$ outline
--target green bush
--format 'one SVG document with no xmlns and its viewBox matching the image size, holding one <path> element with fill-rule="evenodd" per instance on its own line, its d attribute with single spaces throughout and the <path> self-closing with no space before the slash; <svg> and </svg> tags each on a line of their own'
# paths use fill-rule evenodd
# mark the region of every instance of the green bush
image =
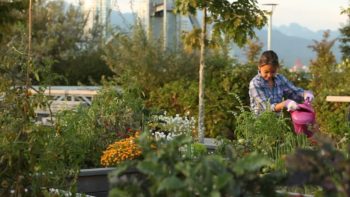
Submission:
<svg viewBox="0 0 350 197">
<path fill-rule="evenodd" d="M 55 125 L 57 132 L 63 135 L 75 134 L 77 138 L 82 139 L 78 142 L 83 144 L 79 146 L 84 149 L 84 154 L 80 155 L 85 159 L 80 165 L 81 168 L 94 167 L 100 166 L 100 158 L 103 152 L 107 147 L 110 144 L 116 140 L 127 137 L 129 129 L 141 129 L 142 108 L 137 101 L 137 99 L 127 100 L 128 96 L 127 93 L 122 94 L 114 87 L 105 87 L 94 99 L 91 106 L 89 107 L 82 106 L 75 111 L 66 111 L 60 114 L 58 114 Z"/>
<path fill-rule="evenodd" d="M 100 156 L 107 146 L 116 139 L 125 137 L 128 128 L 140 128 L 142 115 L 142 109 L 141 102 L 137 102 L 137 99 L 130 99 L 133 95 L 129 93 L 120 94 L 115 88 L 106 88 L 95 97 L 91 107 L 81 106 L 74 111 L 64 111 L 57 114 L 55 122 L 53 126 L 46 126 L 41 124 L 37 124 L 34 110 L 39 106 L 48 106 L 48 99 L 42 94 L 43 89 L 36 94 L 31 96 L 26 89 L 21 86 L 11 86 L 8 80 L 2 78 L 3 82 L 0 87 L 3 92 L 0 103 L 0 167 L 2 170 L 0 172 L 0 196 L 10 196 L 10 192 L 14 191 L 16 196 L 24 195 L 33 196 L 41 196 L 47 193 L 47 188 L 52 188 L 61 189 L 74 192 L 76 188 L 74 187 L 77 176 L 81 168 L 94 167 L 100 166 Z"/>
<path fill-rule="evenodd" d="M 147 102 L 147 107 L 157 110 L 161 109 L 172 115 L 179 114 L 188 114 L 193 116 L 197 116 L 198 112 L 197 108 L 198 104 L 198 82 L 193 80 L 175 80 L 177 81 L 170 82 L 159 88 L 152 90 L 150 94 L 149 98 Z"/>
<path fill-rule="evenodd" d="M 211 155 L 200 153 L 195 156 L 192 154 L 185 154 L 190 150 L 186 149 L 194 142 L 190 138 L 183 136 L 178 136 L 170 141 L 153 141 L 145 132 L 138 141 L 143 151 L 143 159 L 131 161 L 118 166 L 117 170 L 110 175 L 110 180 L 112 187 L 109 194 L 111 196 L 253 196 L 257 195 L 266 196 L 275 196 L 274 186 L 272 176 L 259 176 L 260 169 L 270 163 L 267 159 L 256 154 L 252 154 L 244 158 L 237 158 L 232 150 L 232 147 L 227 147 L 226 155 Z"/>
<path fill-rule="evenodd" d="M 343 152 L 335 148 L 333 144 L 328 140 L 324 139 L 320 139 L 318 148 L 313 150 L 307 149 L 298 149 L 295 153 L 288 156 L 286 161 L 287 171 L 288 171 L 286 185 L 291 186 L 312 186 L 320 188 L 322 190 L 317 192 L 316 196 L 325 196 L 344 197 L 350 195 L 350 160 L 349 156 L 350 148 L 350 144 Z"/>
<path fill-rule="evenodd" d="M 30 84 L 30 79 L 26 78 L 27 73 L 31 76 L 36 76 L 39 72 L 25 56 L 14 49 L 23 50 L 25 44 L 21 43 L 14 45 L 10 45 L 12 49 L 2 50 L 0 67 L 1 71 L 0 78 L 0 166 L 0 196 L 11 196 L 11 190 L 14 196 L 42 196 L 46 188 L 55 188 L 69 190 L 73 189 L 74 179 L 68 180 L 68 178 L 76 176 L 79 168 L 76 164 L 82 160 L 80 156 L 81 150 L 79 146 L 76 150 L 72 144 L 76 144 L 79 138 L 73 137 L 66 139 L 60 137 L 54 128 L 41 125 L 36 123 L 35 109 L 40 106 L 48 106 L 48 99 L 43 94 L 43 89 L 38 90 L 37 94 L 33 95 L 28 91 Z"/>
<path fill-rule="evenodd" d="M 41 93 L 34 96 L 29 96 L 27 90 L 20 87 L 15 87 L 7 86 L 8 89 L 2 88 L 3 96 L 0 105 L 0 121 L 1 125 L 0 130 L 0 169 L 0 180 L 1 184 L 0 191 L 0 196 L 10 196 L 10 190 L 14 191 L 15 196 L 27 195 L 30 196 L 41 196 L 46 188 L 55 188 L 69 190 L 74 189 L 70 187 L 74 184 L 74 179 L 70 180 L 67 178 L 76 176 L 78 172 L 79 168 L 78 164 L 82 162 L 82 154 L 84 151 L 80 141 L 84 140 L 79 138 L 70 132 L 62 136 L 52 127 L 36 124 L 35 120 L 34 109 L 40 105 L 47 105 L 46 101 Z"/>
<path fill-rule="evenodd" d="M 274 112 L 264 112 L 258 116 L 250 111 L 244 111 L 242 108 L 242 112 L 237 116 L 237 124 L 235 132 L 237 141 L 236 142 L 236 148 L 240 150 L 244 153 L 256 151 L 271 158 L 279 168 L 284 168 L 283 165 L 282 157 L 294 151 L 298 147 L 308 147 L 309 143 L 305 135 L 297 135 L 291 130 L 293 129 L 289 118 L 284 117 L 283 115 L 279 116 Z"/>
<path fill-rule="evenodd" d="M 252 65 L 248 65 L 234 64 L 234 60 L 221 55 L 212 56 L 208 55 L 207 69 L 205 89 L 205 109 L 206 115 L 205 119 L 206 135 L 208 137 L 215 137 L 221 135 L 231 138 L 234 136 L 234 129 L 236 125 L 235 120 L 231 112 L 241 105 L 245 106 L 249 105 L 248 87 L 250 79 L 256 74 L 256 67 Z M 180 79 L 165 84 L 159 88 L 155 88 L 151 91 L 149 99 L 147 99 L 147 106 L 166 110 L 170 115 L 181 114 L 189 114 L 196 117 L 198 114 L 198 79 Z M 232 95 L 233 94 L 239 95 L 240 99 L 243 103 L 238 102 Z"/>
<path fill-rule="evenodd" d="M 329 31 L 325 31 L 321 41 L 316 41 L 309 47 L 318 55 L 315 59 L 311 61 L 310 72 L 312 77 L 309 85 L 310 89 L 314 91 L 315 97 L 315 102 L 313 102 L 317 117 L 317 122 L 319 123 L 321 131 L 335 135 L 340 135 L 350 132 L 350 126 L 346 119 L 347 109 L 346 109 L 348 105 L 337 103 L 329 103 L 325 100 L 327 96 L 348 96 L 350 90 L 349 86 L 350 62 L 347 58 L 340 63 L 337 63 L 334 55 L 331 50 L 336 40 L 335 39 L 329 40 L 330 35 Z"/>
<path fill-rule="evenodd" d="M 168 51 L 163 48 L 159 42 L 151 41 L 147 38 L 146 32 L 143 30 L 142 25 L 136 25 L 131 34 L 122 33 L 118 33 L 110 43 L 104 49 L 105 54 L 104 59 L 114 74 L 116 81 L 124 88 L 137 87 L 145 94 L 145 98 L 148 98 L 150 91 L 157 89 L 167 83 L 181 79 L 186 80 L 194 80 L 198 77 L 197 70 L 197 66 L 194 62 L 198 59 L 196 55 L 186 54 L 183 50 L 172 51 Z"/>
</svg>

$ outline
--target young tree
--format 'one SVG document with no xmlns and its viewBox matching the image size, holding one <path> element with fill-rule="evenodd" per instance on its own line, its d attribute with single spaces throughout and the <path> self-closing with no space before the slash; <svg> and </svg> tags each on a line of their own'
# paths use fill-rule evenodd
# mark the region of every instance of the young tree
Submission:
<svg viewBox="0 0 350 197">
<path fill-rule="evenodd" d="M 345 59 L 350 57 L 350 21 L 350 4 L 349 7 L 347 9 L 343 9 L 341 13 L 347 15 L 348 18 L 347 21 L 346 25 L 345 25 L 341 28 L 339 30 L 341 34 L 341 36 L 339 39 L 340 43 L 341 41 L 340 47 L 342 54 L 342 59 L 345 60 Z"/>
<path fill-rule="evenodd" d="M 83 31 L 86 24 L 86 18 L 80 9 L 72 6 L 66 8 L 63 0 L 55 1 L 42 0 L 40 1 L 33 1 L 32 15 L 31 48 L 31 54 L 33 69 L 39 72 L 31 76 L 33 84 L 49 85 L 62 84 L 76 85 L 80 82 L 87 84 L 91 84 L 90 79 L 98 83 L 103 75 L 111 76 L 112 74 L 106 64 L 102 61 L 101 57 L 103 52 L 101 49 L 103 47 L 102 30 L 101 25 L 97 25 L 89 32 Z M 28 23 L 15 23 L 11 25 L 12 32 L 3 39 L 3 43 L 0 48 L 6 50 L 7 47 L 13 48 L 21 52 L 28 50 L 28 45 L 22 45 L 22 40 L 29 40 Z M 28 21 L 28 15 L 25 15 L 25 21 Z M 0 53 L 0 56 L 4 56 L 6 53 Z M 50 75 L 49 78 L 44 76 Z M 56 76 L 61 75 L 61 77 Z"/>
<path fill-rule="evenodd" d="M 347 95 L 350 90 L 348 86 L 350 72 L 349 61 L 344 61 L 337 65 L 335 57 L 331 50 L 336 40 L 328 40 L 329 36 L 329 32 L 325 32 L 323 38 L 320 42 L 316 41 L 310 47 L 317 55 L 315 59 L 311 61 L 310 69 L 311 77 L 310 88 L 315 94 L 315 101 L 313 101 L 313 105 L 317 114 L 317 121 L 320 126 L 320 129 L 324 132 L 338 133 L 339 134 L 349 131 L 349 126 L 345 120 L 345 114 L 348 106 L 340 103 L 330 103 L 325 101 L 326 96 L 335 95 Z"/>
<path fill-rule="evenodd" d="M 334 55 L 331 50 L 336 40 L 329 40 L 329 31 L 324 31 L 323 38 L 320 42 L 315 40 L 313 45 L 307 46 L 316 52 L 316 59 L 311 60 L 310 71 L 312 75 L 312 80 L 310 84 L 310 87 L 315 93 L 317 95 L 319 91 L 326 89 L 334 88 L 337 83 L 334 79 L 334 72 L 336 69 L 336 60 Z M 322 81 L 322 83 L 319 82 Z"/>
<path fill-rule="evenodd" d="M 266 22 L 266 18 L 262 10 L 258 9 L 256 0 L 239 0 L 232 2 L 225 0 L 204 0 L 200 1 L 192 0 L 176 0 L 176 10 L 182 14 L 192 14 L 196 15 L 197 10 L 201 10 L 203 13 L 203 17 L 201 31 L 200 56 L 199 77 L 199 100 L 198 127 L 199 141 L 203 143 L 205 133 L 204 120 L 205 116 L 204 111 L 204 78 L 205 60 L 207 37 L 207 25 L 212 25 L 212 37 L 221 37 L 223 34 L 228 40 L 232 40 L 240 46 L 241 46 L 246 42 L 248 37 L 252 37 L 255 35 L 254 28 L 262 28 Z"/>
<path fill-rule="evenodd" d="M 29 5 L 28 0 L 19 0 L 15 1 L 9 0 L 4 0 L 0 1 L 0 41 L 6 37 L 8 37 L 5 35 L 11 35 L 12 28 L 14 24 L 19 22 L 23 23 L 26 21 L 27 15 L 26 16 L 28 5 Z"/>
</svg>

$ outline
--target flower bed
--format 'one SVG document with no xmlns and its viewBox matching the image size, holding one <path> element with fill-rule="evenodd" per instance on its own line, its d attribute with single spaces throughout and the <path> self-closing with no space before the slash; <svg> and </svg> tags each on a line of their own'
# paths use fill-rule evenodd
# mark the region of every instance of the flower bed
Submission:
<svg viewBox="0 0 350 197">
<path fill-rule="evenodd" d="M 135 139 L 139 137 L 139 132 L 136 132 L 135 135 L 124 139 L 118 140 L 112 144 L 108 146 L 101 157 L 101 165 L 106 166 L 114 166 L 126 160 L 132 160 L 140 156 L 141 154 L 141 150 L 137 144 L 136 145 Z"/>
</svg>

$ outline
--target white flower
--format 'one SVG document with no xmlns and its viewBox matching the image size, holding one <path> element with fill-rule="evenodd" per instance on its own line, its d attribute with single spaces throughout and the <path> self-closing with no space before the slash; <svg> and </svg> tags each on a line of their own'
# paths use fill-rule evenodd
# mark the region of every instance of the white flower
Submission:
<svg viewBox="0 0 350 197">
<path fill-rule="evenodd" d="M 239 144 L 242 144 L 246 141 L 244 139 L 240 138 L 238 141 Z"/>
<path fill-rule="evenodd" d="M 192 132 L 195 128 L 196 121 L 193 117 L 187 118 L 189 117 L 182 117 L 178 114 L 175 115 L 175 117 L 170 116 L 166 116 L 166 112 L 165 111 L 164 115 L 153 116 L 153 121 L 157 123 L 161 130 L 169 132 L 169 136 L 167 137 L 164 133 L 160 134 L 161 133 L 155 134 L 155 138 L 157 139 L 162 138 L 169 140 L 173 139 L 173 137 L 174 137 L 181 134 L 190 135 L 192 134 Z"/>
</svg>

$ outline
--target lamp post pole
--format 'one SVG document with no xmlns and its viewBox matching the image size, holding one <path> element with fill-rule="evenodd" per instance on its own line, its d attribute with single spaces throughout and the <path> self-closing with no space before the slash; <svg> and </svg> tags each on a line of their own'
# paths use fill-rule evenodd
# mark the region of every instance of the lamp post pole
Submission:
<svg viewBox="0 0 350 197">
<path fill-rule="evenodd" d="M 273 3 L 269 3 L 267 4 L 263 4 L 264 6 L 268 6 L 271 8 L 265 12 L 268 16 L 268 31 L 267 46 L 267 50 L 271 50 L 272 42 L 272 19 L 273 11 L 275 7 L 278 4 Z"/>
</svg>

